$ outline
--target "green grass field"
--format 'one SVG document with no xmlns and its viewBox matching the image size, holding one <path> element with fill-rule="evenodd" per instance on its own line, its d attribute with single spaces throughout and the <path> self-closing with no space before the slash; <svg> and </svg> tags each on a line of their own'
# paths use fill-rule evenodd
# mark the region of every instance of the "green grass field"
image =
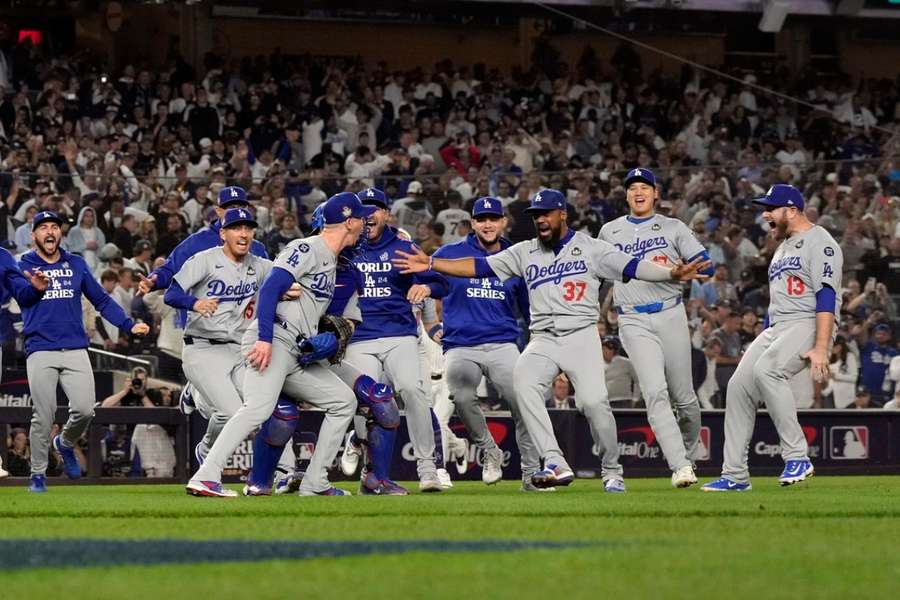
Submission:
<svg viewBox="0 0 900 600">
<path fill-rule="evenodd" d="M 753 492 L 741 494 L 704 494 L 697 489 L 673 490 L 666 479 L 630 479 L 627 495 L 604 495 L 599 482 L 582 480 L 554 494 L 522 494 L 512 481 L 491 488 L 475 483 L 459 483 L 447 494 L 400 497 L 200 499 L 186 496 L 180 486 L 53 486 L 47 495 L 31 496 L 21 487 L 0 487 L 0 589 L 4 598 L 233 598 L 337 597 L 482 598 L 636 598 L 641 597 L 842 598 L 895 596 L 900 578 L 900 477 L 817 477 L 807 483 L 782 490 L 773 478 L 755 478 Z M 358 541 L 363 544 L 382 540 L 395 541 L 391 551 L 348 556 L 345 544 L 329 551 L 330 557 L 276 560 L 279 541 L 294 550 L 309 541 Z M 475 540 L 584 543 L 575 547 L 506 549 L 454 552 L 453 542 Z M 53 561 L 89 567 L 9 568 L 23 560 L 45 564 L 34 539 L 68 541 L 69 550 Z M 205 562 L 209 545 L 191 546 L 170 540 L 203 540 L 226 543 L 231 562 Z M 239 540 L 275 542 L 249 559 Z M 409 541 L 444 540 L 436 546 L 446 552 L 408 548 Z M 157 564 L 143 553 L 167 556 L 173 564 Z M 126 549 L 103 541 L 137 540 Z M 57 552 L 59 544 L 37 544 L 43 552 Z"/>
</svg>

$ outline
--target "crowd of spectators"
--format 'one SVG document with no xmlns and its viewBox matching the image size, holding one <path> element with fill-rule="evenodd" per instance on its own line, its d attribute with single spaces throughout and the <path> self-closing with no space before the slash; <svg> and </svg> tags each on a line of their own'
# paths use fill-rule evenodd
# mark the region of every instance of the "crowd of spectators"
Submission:
<svg viewBox="0 0 900 600">
<path fill-rule="evenodd" d="M 211 223 L 216 193 L 227 184 L 244 185 L 260 225 L 258 235 L 273 256 L 290 241 L 308 233 L 311 210 L 333 193 L 376 185 L 393 197 L 392 216 L 428 253 L 471 232 L 467 212 L 476 198 L 492 194 L 504 204 L 509 220 L 507 235 L 514 242 L 533 236 L 532 224 L 523 211 L 532 195 L 549 186 L 568 196 L 569 226 L 595 235 L 606 222 L 627 212 L 622 175 L 637 166 L 653 169 L 660 184 L 659 212 L 684 220 L 707 247 L 717 267 L 715 278 L 688 290 L 696 385 L 704 406 L 722 406 L 725 386 L 742 353 L 759 330 L 768 301 L 766 266 L 776 245 L 751 200 L 776 182 L 792 183 L 804 192 L 809 217 L 837 237 L 845 256 L 842 318 L 830 383 L 798 392 L 798 406 L 860 406 L 863 390 L 871 407 L 889 402 L 895 388 L 888 366 L 897 353 L 897 302 L 900 295 L 900 80 L 875 80 L 766 67 L 756 71 L 725 69 L 741 83 L 684 67 L 677 75 L 643 68 L 640 56 L 626 45 L 604 58 L 587 47 L 576 64 L 560 63 L 546 44 L 530 69 L 503 73 L 489 65 L 459 66 L 449 59 L 401 73 L 382 63 L 366 69 L 361 61 L 273 55 L 230 59 L 208 55 L 200 67 L 173 56 L 164 65 L 130 64 L 113 73 L 84 57 L 48 55 L 27 41 L 5 52 L 16 56 L 0 74 L 0 243 L 16 255 L 29 250 L 30 220 L 37 210 L 52 209 L 67 218 L 65 247 L 86 257 L 103 286 L 129 314 L 155 325 L 148 342 L 130 340 L 85 307 L 85 319 L 93 344 L 121 353 L 155 353 L 162 376 L 180 382 L 181 337 L 172 312 L 157 293 L 136 297 L 136 283 L 189 234 Z M 607 367 L 627 374 L 615 336 L 618 323 L 608 299 L 601 308 L 600 332 L 613 339 Z M 15 308 L 5 299 L 2 331 L 7 348 L 15 340 Z M 760 80 L 800 103 L 755 87 Z"/>
</svg>

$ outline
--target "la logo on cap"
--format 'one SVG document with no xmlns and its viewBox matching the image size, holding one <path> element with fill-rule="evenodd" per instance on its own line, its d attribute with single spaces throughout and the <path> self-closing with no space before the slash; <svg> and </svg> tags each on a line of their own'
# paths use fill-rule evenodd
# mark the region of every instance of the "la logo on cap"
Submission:
<svg viewBox="0 0 900 600">
<path fill-rule="evenodd" d="M 247 214 L 242 210 L 240 210 L 239 213 L 240 218 L 247 218 Z"/>
<path fill-rule="evenodd" d="M 375 196 L 374 192 L 375 191 L 371 188 L 367 190 L 367 197 L 369 197 L 370 198 Z"/>
<path fill-rule="evenodd" d="M 352 214 L 352 209 L 348 206 L 344 206 L 342 210 L 342 214 L 344 218 L 349 218 Z"/>
<path fill-rule="evenodd" d="M 484 203 L 484 208 L 491 208 L 491 205 L 489 200 L 485 200 Z"/>
<path fill-rule="evenodd" d="M 633 171 L 633 176 L 638 177 L 644 176 L 643 175 L 640 169 L 638 168 Z"/>
<path fill-rule="evenodd" d="M 535 196 L 534 201 L 535 203 L 539 203 L 542 201 L 541 194 L 539 193 Z"/>
<path fill-rule="evenodd" d="M 239 195 L 236 188 L 232 187 L 231 190 L 231 197 L 234 198 L 239 197 Z"/>
</svg>

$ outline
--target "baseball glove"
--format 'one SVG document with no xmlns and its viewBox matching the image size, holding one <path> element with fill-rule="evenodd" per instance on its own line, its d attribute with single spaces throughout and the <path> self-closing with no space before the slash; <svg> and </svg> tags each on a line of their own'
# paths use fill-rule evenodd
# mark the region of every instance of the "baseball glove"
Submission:
<svg viewBox="0 0 900 600">
<path fill-rule="evenodd" d="M 338 342 L 338 349 L 328 361 L 332 364 L 337 364 L 341 362 L 354 331 L 354 325 L 352 321 L 343 317 L 325 314 L 321 317 L 318 328 L 319 332 L 333 332 L 337 338 Z"/>
</svg>

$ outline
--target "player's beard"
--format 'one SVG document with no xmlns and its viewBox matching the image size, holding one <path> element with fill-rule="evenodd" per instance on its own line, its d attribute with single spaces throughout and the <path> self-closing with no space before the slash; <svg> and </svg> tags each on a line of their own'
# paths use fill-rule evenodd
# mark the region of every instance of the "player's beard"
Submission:
<svg viewBox="0 0 900 600">
<path fill-rule="evenodd" d="M 55 237 L 51 236 L 46 236 L 43 241 L 39 241 L 35 240 L 35 244 L 44 256 L 53 256 L 57 252 L 58 248 L 58 241 Z M 53 239 L 52 243 L 48 243 L 48 239 Z"/>
<path fill-rule="evenodd" d="M 552 251 L 559 242 L 561 238 L 561 224 L 559 227 L 550 227 L 550 236 L 547 238 L 542 238 L 538 230 L 538 239 L 543 247 Z"/>
<path fill-rule="evenodd" d="M 499 236 L 499 232 L 495 232 L 490 234 L 492 239 L 489 239 L 481 234 L 476 232 L 476 237 L 479 243 L 484 247 L 488 247 L 493 245 L 497 243 Z"/>
<path fill-rule="evenodd" d="M 773 220 L 769 222 L 773 237 L 780 242 L 788 237 L 787 228 L 788 230 L 788 224 L 786 220 Z"/>
</svg>

